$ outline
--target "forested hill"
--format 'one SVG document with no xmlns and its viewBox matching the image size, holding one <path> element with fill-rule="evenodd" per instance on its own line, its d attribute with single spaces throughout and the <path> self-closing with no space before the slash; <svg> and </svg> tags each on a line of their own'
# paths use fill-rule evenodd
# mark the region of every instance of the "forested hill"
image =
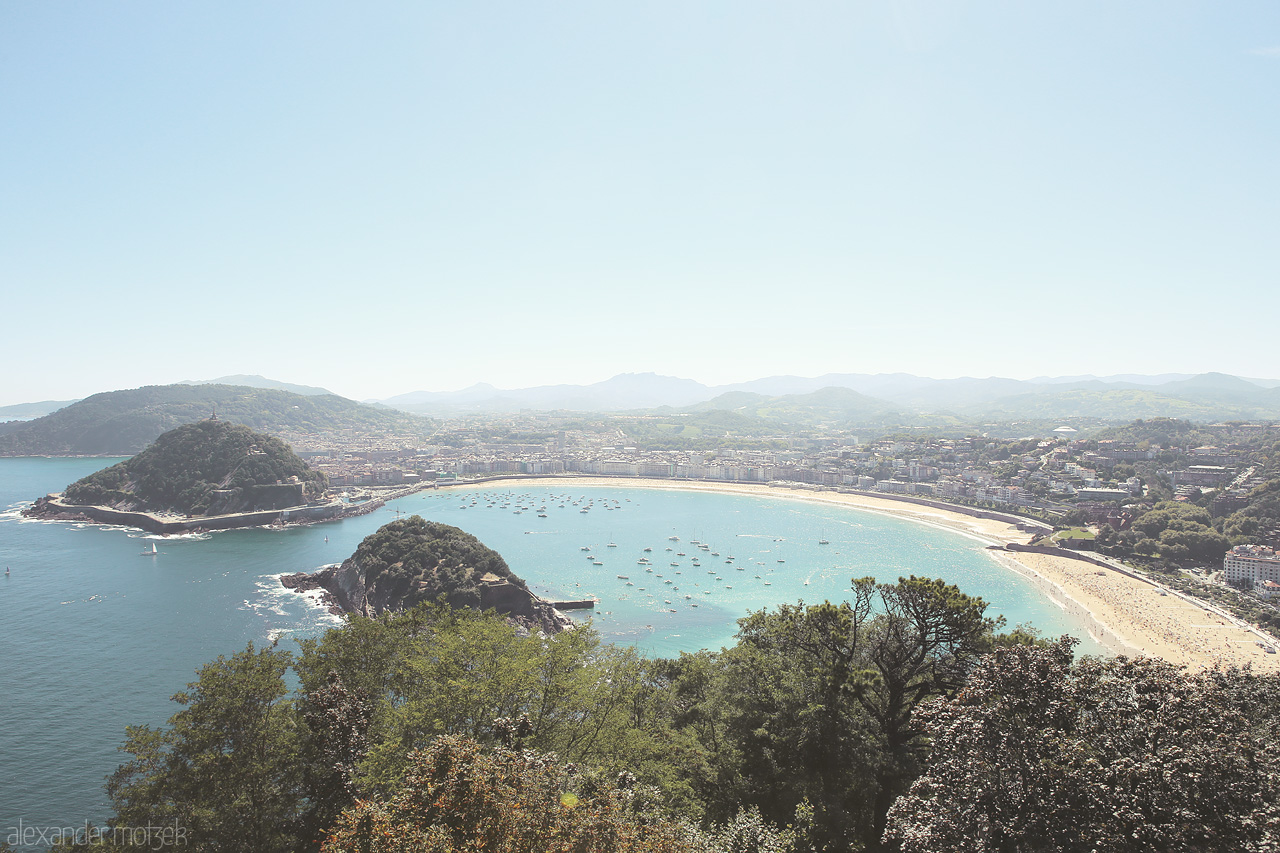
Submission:
<svg viewBox="0 0 1280 853">
<path fill-rule="evenodd" d="M 431 421 L 418 416 L 375 408 L 334 395 L 301 395 L 279 390 L 223 385 L 166 385 L 99 393 L 33 421 L 0 424 L 0 456 L 58 455 L 128 455 L 138 452 L 170 429 L 207 418 L 215 411 L 220 420 L 239 423 L 267 433 L 283 431 L 324 432 L 344 429 L 417 433 L 431 430 Z"/>
<path fill-rule="evenodd" d="M 329 591 L 343 611 L 372 616 L 390 611 L 399 611 L 443 597 L 453 607 L 494 608 L 528 626 L 559 631 L 563 620 L 530 593 L 525 582 L 514 574 L 503 558 L 472 535 L 454 526 L 428 521 L 416 515 L 388 523 L 362 541 L 353 555 L 341 564 L 310 576 L 293 576 L 284 584 L 292 588 L 319 586 Z"/>
<path fill-rule="evenodd" d="M 130 510 L 167 511 L 203 515 L 285 508 L 299 505 L 324 493 L 327 481 L 323 473 L 313 470 L 281 440 L 239 425 L 218 420 L 207 420 L 192 424 L 185 424 L 160 436 L 154 444 L 132 458 L 88 476 L 68 486 L 63 496 L 69 503 L 108 506 Z"/>
<path fill-rule="evenodd" d="M 480 606 L 480 579 L 488 573 L 523 588 L 526 583 L 513 574 L 504 559 L 474 536 L 456 527 L 426 520 L 419 516 L 411 516 L 387 524 L 361 542 L 351 559 L 361 571 L 368 599 L 380 611 L 388 609 L 402 610 L 424 601 L 432 601 L 442 594 L 455 606 Z"/>
</svg>

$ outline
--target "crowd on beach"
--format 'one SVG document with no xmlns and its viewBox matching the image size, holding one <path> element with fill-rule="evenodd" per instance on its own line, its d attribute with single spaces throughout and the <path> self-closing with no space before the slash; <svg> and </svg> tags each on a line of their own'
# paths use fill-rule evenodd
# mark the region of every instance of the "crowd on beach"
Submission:
<svg viewBox="0 0 1280 853">
<path fill-rule="evenodd" d="M 1064 594 L 1079 604 L 1134 651 L 1198 669 L 1251 663 L 1259 671 L 1280 670 L 1280 655 L 1267 653 L 1258 643 L 1255 635 L 1218 614 L 1203 609 L 1175 594 L 1137 579 L 1087 563 L 1066 558 L 1035 554 L 1016 554 L 1011 556 L 1061 589 Z"/>
</svg>

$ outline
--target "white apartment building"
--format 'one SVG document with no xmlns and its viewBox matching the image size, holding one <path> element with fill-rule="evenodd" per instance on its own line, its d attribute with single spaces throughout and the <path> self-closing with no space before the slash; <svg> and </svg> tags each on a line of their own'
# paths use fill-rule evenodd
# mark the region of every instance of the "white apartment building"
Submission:
<svg viewBox="0 0 1280 853">
<path fill-rule="evenodd" d="M 1225 554 L 1223 565 L 1225 577 L 1228 582 L 1246 580 L 1250 581 L 1256 585 L 1267 581 L 1280 582 L 1280 556 L 1270 547 L 1254 545 L 1238 545 Z"/>
</svg>

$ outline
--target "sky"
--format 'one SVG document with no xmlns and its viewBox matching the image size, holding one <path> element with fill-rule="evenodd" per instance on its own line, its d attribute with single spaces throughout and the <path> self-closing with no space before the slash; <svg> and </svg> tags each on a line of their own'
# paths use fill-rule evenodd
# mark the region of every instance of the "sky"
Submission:
<svg viewBox="0 0 1280 853">
<path fill-rule="evenodd" d="M 221 3 L 9 1 L 0 5 L 0 343 L 7 358 L 0 404 L 73 399 L 101 391 L 246 373 L 325 388 L 354 399 L 379 399 L 410 391 L 596 382 L 622 372 L 654 372 L 719 384 L 781 374 L 906 372 L 935 377 L 1217 372 L 1280 378 L 1274 328 L 1280 299 L 1280 3 L 1268 2 L 751 2 L 331 2 Z"/>
</svg>

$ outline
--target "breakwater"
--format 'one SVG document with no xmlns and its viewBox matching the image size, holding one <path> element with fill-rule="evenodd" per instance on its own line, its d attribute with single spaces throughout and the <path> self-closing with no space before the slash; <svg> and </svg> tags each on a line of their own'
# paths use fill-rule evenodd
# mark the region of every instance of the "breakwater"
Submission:
<svg viewBox="0 0 1280 853">
<path fill-rule="evenodd" d="M 139 528 L 151 533 L 167 535 L 198 531 L 221 530 L 277 524 L 306 524 L 333 520 L 366 514 L 384 506 L 384 500 L 375 499 L 356 504 L 334 502 L 318 505 L 305 505 L 281 509 L 236 513 L 214 516 L 188 516 L 178 517 L 139 511 L 121 510 L 104 506 L 63 503 L 55 494 L 38 499 L 23 515 L 50 520 L 81 520 Z"/>
</svg>

